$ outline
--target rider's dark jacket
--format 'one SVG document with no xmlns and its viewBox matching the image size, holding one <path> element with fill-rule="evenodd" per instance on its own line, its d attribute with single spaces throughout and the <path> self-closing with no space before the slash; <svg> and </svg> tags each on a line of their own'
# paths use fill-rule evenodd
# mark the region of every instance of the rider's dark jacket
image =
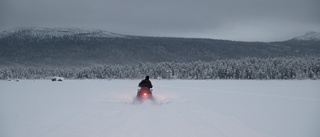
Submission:
<svg viewBox="0 0 320 137">
<path fill-rule="evenodd" d="M 145 87 L 152 88 L 153 86 L 150 80 L 149 79 L 145 79 L 143 80 L 139 83 L 139 87 Z"/>
</svg>

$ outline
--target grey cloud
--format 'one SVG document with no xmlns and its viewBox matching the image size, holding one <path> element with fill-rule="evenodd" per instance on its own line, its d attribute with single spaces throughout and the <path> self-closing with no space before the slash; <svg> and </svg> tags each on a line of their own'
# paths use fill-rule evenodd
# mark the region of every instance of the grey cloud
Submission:
<svg viewBox="0 0 320 137">
<path fill-rule="evenodd" d="M 50 27 L 79 27 L 104 29 L 118 33 L 142 35 L 165 36 L 219 38 L 241 40 L 273 40 L 276 38 L 285 38 L 288 34 L 297 33 L 301 34 L 310 30 L 319 31 L 320 19 L 317 14 L 320 13 L 318 6 L 320 3 L 318 0 L 267 0 L 170 0 L 90 0 L 92 1 L 84 0 L 3 0 L 1 3 L 1 24 L 0 30 L 17 27 L 31 26 Z M 278 34 L 280 36 L 272 36 Z"/>
</svg>

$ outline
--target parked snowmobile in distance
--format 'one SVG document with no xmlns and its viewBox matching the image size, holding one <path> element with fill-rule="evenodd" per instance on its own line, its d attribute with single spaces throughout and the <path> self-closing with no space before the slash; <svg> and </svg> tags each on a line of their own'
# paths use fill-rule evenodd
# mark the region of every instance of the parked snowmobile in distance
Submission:
<svg viewBox="0 0 320 137">
<path fill-rule="evenodd" d="M 137 100 L 141 102 L 141 101 L 148 100 L 148 99 L 154 101 L 154 99 L 152 93 L 152 89 L 150 89 L 147 87 L 141 87 L 140 90 L 139 88 L 136 96 L 136 99 L 134 100 Z"/>
</svg>

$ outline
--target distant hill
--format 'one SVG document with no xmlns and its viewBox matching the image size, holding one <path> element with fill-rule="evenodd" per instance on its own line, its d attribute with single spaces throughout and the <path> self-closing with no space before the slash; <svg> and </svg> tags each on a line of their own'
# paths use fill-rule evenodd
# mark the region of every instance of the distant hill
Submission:
<svg viewBox="0 0 320 137">
<path fill-rule="evenodd" d="M 123 35 L 100 30 L 89 30 L 69 28 L 30 28 L 26 29 L 17 29 L 4 31 L 0 33 L 0 66 L 20 65 L 29 66 L 53 66 L 58 67 L 81 66 L 88 66 L 106 64 L 134 64 L 140 62 L 146 62 L 155 63 L 167 61 L 181 62 L 202 61 L 211 61 L 219 59 L 236 59 L 248 57 L 267 58 L 267 57 L 306 56 L 320 56 L 320 40 L 316 38 L 306 38 L 298 37 L 290 40 L 278 42 L 246 42 L 222 40 L 193 38 L 154 37 L 150 37 Z M 317 33 L 312 33 L 306 35 L 317 35 Z"/>
<path fill-rule="evenodd" d="M 299 40 L 306 41 L 311 40 L 316 41 L 320 41 L 320 33 L 318 32 L 309 32 L 305 34 L 305 35 L 293 38 L 292 40 Z"/>
</svg>

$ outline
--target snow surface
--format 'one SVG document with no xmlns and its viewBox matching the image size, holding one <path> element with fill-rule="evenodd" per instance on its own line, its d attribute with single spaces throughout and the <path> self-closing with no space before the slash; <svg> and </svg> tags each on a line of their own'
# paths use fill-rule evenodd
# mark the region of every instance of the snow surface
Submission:
<svg viewBox="0 0 320 137">
<path fill-rule="evenodd" d="M 156 99 L 156 103 L 147 101 L 142 104 L 131 104 L 137 91 L 138 80 L 66 80 L 62 82 L 51 82 L 51 80 L 20 80 L 19 82 L 9 81 L 0 81 L 0 137 L 7 137 L 320 137 L 320 80 L 281 80 L 277 81 L 247 80 L 152 80 L 154 87 L 153 93 Z"/>
</svg>

